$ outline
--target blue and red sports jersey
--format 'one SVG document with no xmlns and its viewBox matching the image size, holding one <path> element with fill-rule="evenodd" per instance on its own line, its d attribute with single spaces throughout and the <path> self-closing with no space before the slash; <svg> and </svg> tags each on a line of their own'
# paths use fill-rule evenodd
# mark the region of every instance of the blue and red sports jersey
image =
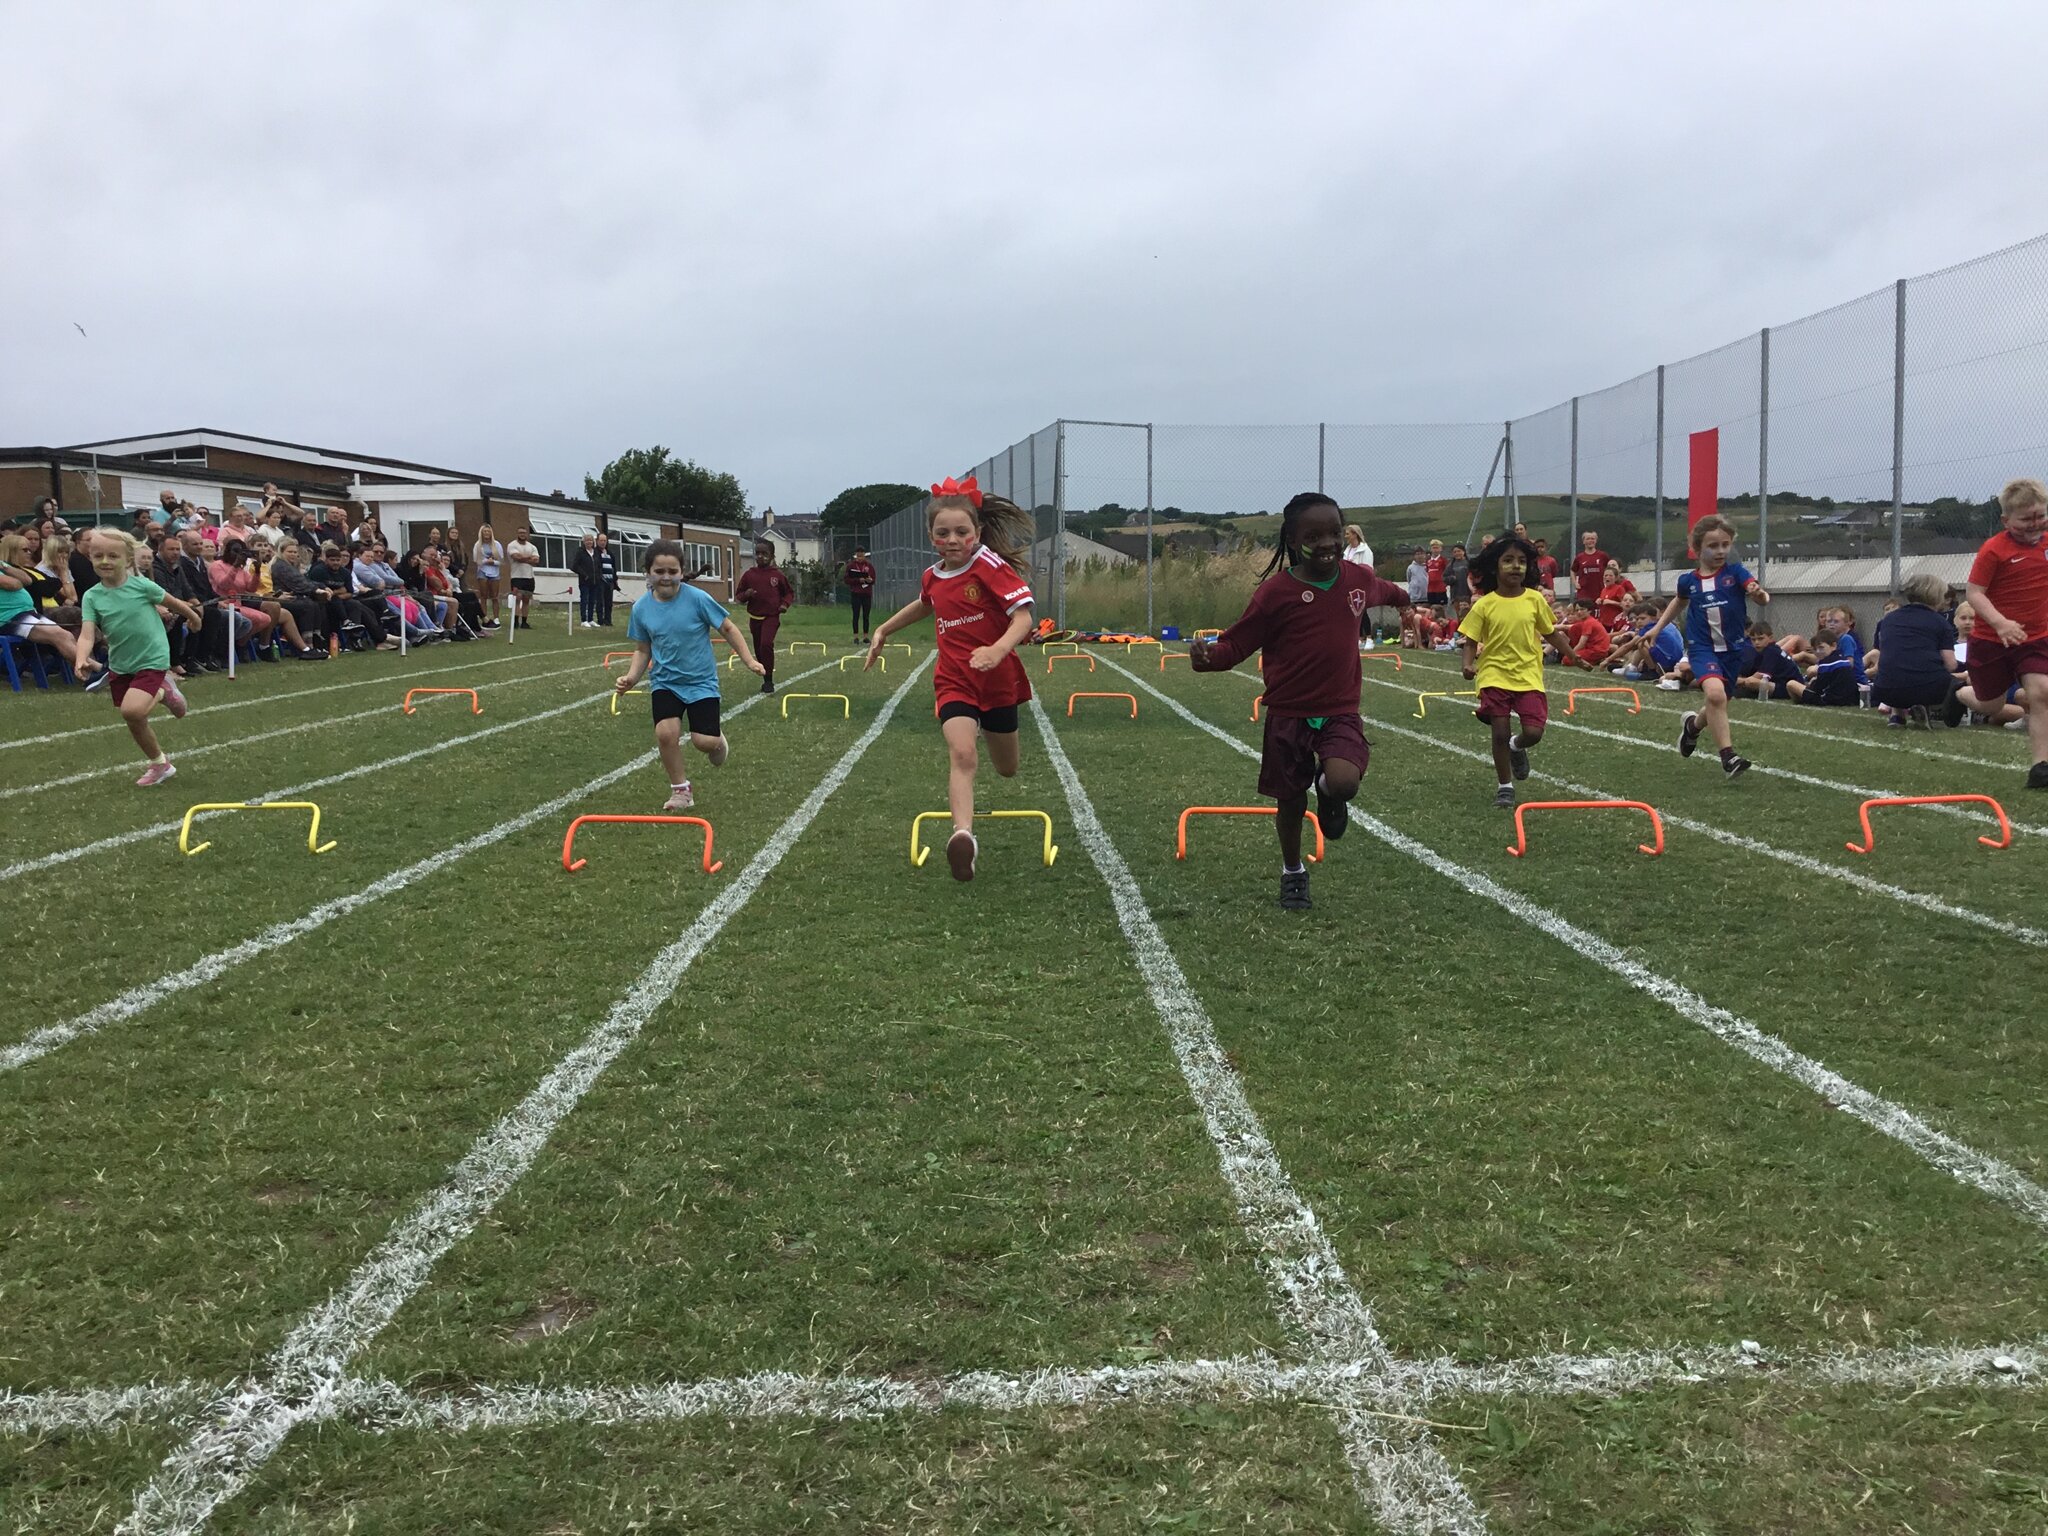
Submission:
<svg viewBox="0 0 2048 1536">
<path fill-rule="evenodd" d="M 1686 600 L 1684 626 L 1686 647 L 1728 653 L 1744 645 L 1747 625 L 1746 588 L 1756 579 L 1738 562 L 1730 561 L 1711 577 L 1702 577 L 1698 572 L 1686 572 L 1677 579 L 1677 595 Z"/>
</svg>

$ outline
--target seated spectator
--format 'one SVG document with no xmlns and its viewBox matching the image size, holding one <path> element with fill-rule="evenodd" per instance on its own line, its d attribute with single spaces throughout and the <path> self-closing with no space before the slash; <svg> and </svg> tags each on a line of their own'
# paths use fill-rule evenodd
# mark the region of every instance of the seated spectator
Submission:
<svg viewBox="0 0 2048 1536">
<path fill-rule="evenodd" d="M 360 628 L 379 650 L 397 650 L 400 643 L 388 632 L 386 605 L 374 594 L 358 594 L 354 583 L 352 566 L 346 551 L 337 543 L 330 542 L 322 547 L 320 560 L 309 567 L 308 574 L 316 599 L 325 602 L 340 602 L 343 614 L 342 633 Z"/>
<path fill-rule="evenodd" d="M 1589 668 L 1605 664 L 1612 650 L 1611 636 L 1607 627 L 1595 615 L 1591 606 L 1575 600 L 1565 606 L 1564 632 L 1572 649 Z M 1560 661 L 1563 655 L 1554 648 L 1546 646 Z"/>
<path fill-rule="evenodd" d="M 1830 633 L 1815 635 L 1813 642 L 1814 663 L 1804 681 L 1786 683 L 1784 692 L 1798 703 L 1829 707 L 1855 707 L 1862 701 L 1856 675 L 1860 662 L 1860 650 L 1853 656 L 1844 652 L 1840 636 Z"/>
<path fill-rule="evenodd" d="M 1958 636 L 1954 649 L 1955 663 L 1951 678 L 1958 685 L 1944 709 L 1944 722 L 1952 727 L 1960 726 L 1966 718 L 1973 724 L 2009 725 L 2016 728 L 2023 722 L 2025 710 L 2016 697 L 2017 690 L 2010 690 L 2003 700 L 1982 701 L 1969 683 L 1966 663 L 1970 638 L 1978 623 L 1974 608 L 1965 601 L 1955 607 L 1952 621 Z"/>
<path fill-rule="evenodd" d="M 1629 605 L 1640 595 L 1634 584 L 1626 578 L 1618 562 L 1610 560 L 1604 568 L 1603 585 L 1594 608 L 1595 615 L 1603 625 L 1611 629 L 1621 621 Z"/>
<path fill-rule="evenodd" d="M 268 505 L 264 509 L 253 530 L 255 537 L 266 547 L 263 552 L 267 560 L 273 560 L 285 544 L 293 541 L 293 534 L 285 527 L 282 507 L 277 505 Z"/>
<path fill-rule="evenodd" d="M 1883 659 L 1872 684 L 1872 701 L 1890 712 L 1892 726 L 1905 726 L 1910 718 L 1929 725 L 1932 709 L 1950 710 L 1957 639 L 1954 623 L 1939 610 L 1947 587 L 1937 576 L 1921 575 L 1909 579 L 1902 588 L 1906 602 L 1881 617 L 1877 629 L 1877 647 L 1867 654 L 1867 663 Z"/>
<path fill-rule="evenodd" d="M 1734 685 L 1736 692 L 1752 694 L 1761 701 L 1777 696 L 1791 697 L 1790 684 L 1804 681 L 1804 675 L 1778 642 L 1769 624 L 1759 621 L 1750 624 L 1746 631 L 1751 647 L 1750 655 Z"/>
<path fill-rule="evenodd" d="M 0 537 L 0 634 L 50 649 L 68 665 L 75 666 L 78 655 L 76 643 L 71 634 L 38 610 L 35 589 L 50 579 L 37 571 L 28 554 L 28 542 L 20 532 L 10 532 Z"/>
<path fill-rule="evenodd" d="M 205 548 L 197 530 L 188 529 L 176 535 L 176 585 L 159 584 L 203 613 L 200 649 L 202 660 L 227 662 L 229 645 L 254 632 L 254 617 L 233 601 L 215 592 L 205 558 Z M 173 541 L 167 540 L 164 548 L 169 549 Z"/>
<path fill-rule="evenodd" d="M 1655 625 L 1661 613 L 1661 606 L 1652 600 L 1638 599 L 1628 611 L 1626 624 L 1620 634 L 1613 637 L 1613 648 L 1608 658 L 1609 670 L 1629 681 L 1645 680 L 1656 681 L 1675 671 L 1683 661 L 1683 642 L 1675 626 L 1665 626 L 1646 654 L 1642 639 Z"/>
<path fill-rule="evenodd" d="M 68 532 L 59 527 L 44 540 L 40 559 L 35 562 L 35 567 L 42 580 L 35 592 L 38 612 L 76 636 L 82 626 L 82 610 L 70 576 L 70 557 L 75 545 Z"/>
<path fill-rule="evenodd" d="M 295 619 L 278 605 L 261 601 L 258 589 L 258 579 L 246 545 L 239 538 L 229 537 L 224 541 L 217 558 L 207 564 L 207 574 L 217 595 L 235 601 L 250 618 L 259 656 L 266 660 L 276 659 L 267 648 L 267 640 L 274 628 L 282 624 L 287 632 L 295 655 L 305 656 L 309 650 L 297 628 Z"/>
<path fill-rule="evenodd" d="M 451 631 L 457 640 L 465 640 L 481 633 L 483 615 L 480 602 L 474 594 L 459 591 L 446 568 L 444 549 L 431 544 L 421 554 L 426 591 L 443 605 L 444 615 L 447 604 L 453 604 L 462 624 Z"/>
<path fill-rule="evenodd" d="M 406 628 L 405 633 L 415 644 L 448 637 L 428 616 L 424 609 L 406 595 L 404 582 L 388 561 L 389 550 L 380 544 L 366 545 L 353 563 L 352 572 L 359 593 L 382 599 Z"/>
</svg>

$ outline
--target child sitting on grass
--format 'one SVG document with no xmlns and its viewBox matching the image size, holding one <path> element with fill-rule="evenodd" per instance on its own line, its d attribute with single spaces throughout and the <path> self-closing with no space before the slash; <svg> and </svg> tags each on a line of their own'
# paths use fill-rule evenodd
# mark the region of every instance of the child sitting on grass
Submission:
<svg viewBox="0 0 2048 1536">
<path fill-rule="evenodd" d="M 1737 692 L 1753 694 L 1760 702 L 1781 694 L 1790 698 L 1790 685 L 1803 682 L 1803 674 L 1778 642 L 1770 625 L 1759 621 L 1749 625 L 1746 634 L 1752 649 L 1752 656 L 1734 685 Z"/>
<path fill-rule="evenodd" d="M 196 632 L 202 620 L 199 610 L 134 571 L 137 540 L 121 529 L 94 529 L 83 539 L 98 582 L 82 596 L 83 623 L 77 646 L 76 671 L 82 680 L 101 667 L 91 654 L 102 634 L 107 642 L 109 679 L 107 691 L 147 764 L 136 782 L 139 787 L 154 787 L 173 777 L 176 771 L 161 747 L 147 717 L 160 699 L 176 719 L 187 715 L 187 703 L 170 674 L 170 649 L 160 609 L 168 610 Z"/>
<path fill-rule="evenodd" d="M 1525 584 L 1534 577 L 1538 555 L 1531 543 L 1512 533 L 1486 546 L 1471 562 L 1470 577 L 1482 593 L 1459 626 L 1464 678 L 1476 681 L 1480 692 L 1476 716 L 1490 727 L 1497 782 L 1495 805 L 1507 809 L 1515 805 L 1514 781 L 1527 779 L 1530 769 L 1528 752 L 1541 740 L 1548 720 L 1543 668 L 1546 638 L 1566 665 L 1589 665 L 1576 654 L 1569 634 L 1557 628 L 1549 597 Z M 1519 731 L 1510 730 L 1510 715 L 1519 723 Z M 1572 607 L 1586 613 L 1585 606 L 1575 602 Z"/>
<path fill-rule="evenodd" d="M 1264 651 L 1265 731 L 1258 791 L 1277 801 L 1275 823 L 1283 861 L 1278 904 L 1290 912 L 1311 908 L 1308 873 L 1300 852 L 1309 789 L 1316 792 L 1318 821 L 1326 840 L 1341 839 L 1348 823 L 1348 806 L 1370 761 L 1359 710 L 1363 674 L 1356 641 L 1359 616 L 1373 606 L 1411 607 L 1408 593 L 1365 568 L 1342 560 L 1342 517 L 1335 499 L 1307 491 L 1290 499 L 1283 511 L 1275 552 L 1244 614 L 1218 638 L 1190 645 L 1191 666 L 1197 671 L 1225 671 L 1258 652 Z"/>
</svg>

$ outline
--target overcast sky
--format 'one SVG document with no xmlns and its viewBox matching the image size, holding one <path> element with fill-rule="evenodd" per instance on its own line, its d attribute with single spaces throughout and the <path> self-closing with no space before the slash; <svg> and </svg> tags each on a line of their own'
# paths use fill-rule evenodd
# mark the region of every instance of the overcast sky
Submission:
<svg viewBox="0 0 2048 1536">
<path fill-rule="evenodd" d="M 0 278 L 7 296 L 0 443 L 51 444 L 201 425 L 471 469 L 529 489 L 570 489 L 620 450 L 657 443 L 739 477 L 755 506 L 808 512 L 849 483 L 926 479 L 975 461 L 1057 416 L 1253 423 L 1497 421 L 2048 229 L 2047 4 L 1733 4 L 917 5 L 64 6 L 3 0 L 8 83 L 0 103 Z"/>
</svg>

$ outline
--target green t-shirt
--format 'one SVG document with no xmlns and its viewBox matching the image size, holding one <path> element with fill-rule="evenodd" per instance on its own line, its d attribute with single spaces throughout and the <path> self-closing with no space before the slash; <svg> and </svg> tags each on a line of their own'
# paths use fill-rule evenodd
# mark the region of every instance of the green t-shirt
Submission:
<svg viewBox="0 0 2048 1536">
<path fill-rule="evenodd" d="M 27 586 L 15 589 L 0 588 L 0 627 L 8 624 L 23 615 L 34 612 L 34 602 Z M 26 572 L 20 567 L 8 566 L 8 575 L 25 579 Z"/>
<path fill-rule="evenodd" d="M 116 587 L 102 582 L 87 590 L 82 599 L 83 617 L 105 636 L 111 671 L 126 677 L 143 671 L 168 669 L 170 653 L 165 627 L 154 606 L 166 597 L 165 590 L 148 578 L 133 574 Z"/>
</svg>

